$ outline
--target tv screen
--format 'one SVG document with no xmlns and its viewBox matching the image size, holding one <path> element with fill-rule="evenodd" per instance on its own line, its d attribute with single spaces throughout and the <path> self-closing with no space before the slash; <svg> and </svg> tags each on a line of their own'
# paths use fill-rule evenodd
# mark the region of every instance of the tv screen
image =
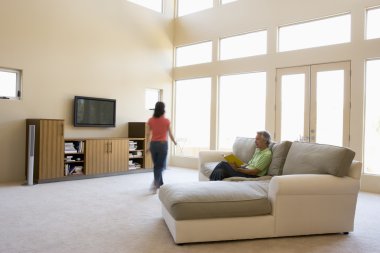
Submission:
<svg viewBox="0 0 380 253">
<path fill-rule="evenodd" d="M 79 127 L 115 127 L 116 115 L 116 99 L 95 98 L 91 97 L 75 96 L 74 101 L 74 126 Z"/>
</svg>

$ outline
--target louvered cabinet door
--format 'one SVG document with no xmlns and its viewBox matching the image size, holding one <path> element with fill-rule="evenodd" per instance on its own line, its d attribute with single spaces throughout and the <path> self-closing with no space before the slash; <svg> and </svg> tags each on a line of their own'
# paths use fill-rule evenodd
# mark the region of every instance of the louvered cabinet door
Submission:
<svg viewBox="0 0 380 253">
<path fill-rule="evenodd" d="M 64 176 L 64 120 L 39 120 L 37 130 L 39 133 L 35 136 L 39 136 L 38 145 L 39 150 L 38 154 L 39 164 L 39 180 L 59 178 Z"/>
<path fill-rule="evenodd" d="M 109 140 L 111 149 L 109 153 L 110 154 L 110 158 L 109 163 L 110 173 L 117 172 L 121 172 L 128 171 L 129 153 L 129 143 L 128 139 L 112 139 L 114 140 Z"/>
<path fill-rule="evenodd" d="M 86 140 L 86 152 L 85 158 L 86 170 L 86 175 L 91 175 L 109 173 L 109 159 L 110 145 L 108 140 L 98 139 L 90 139 Z"/>
</svg>

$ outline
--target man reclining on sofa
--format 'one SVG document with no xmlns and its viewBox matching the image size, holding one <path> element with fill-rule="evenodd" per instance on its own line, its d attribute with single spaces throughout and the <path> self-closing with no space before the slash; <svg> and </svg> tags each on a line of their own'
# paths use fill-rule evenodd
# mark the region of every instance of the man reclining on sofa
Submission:
<svg viewBox="0 0 380 253">
<path fill-rule="evenodd" d="M 263 176 L 267 174 L 269 166 L 272 160 L 272 153 L 269 147 L 271 142 L 271 138 L 270 134 L 266 131 L 258 131 L 255 140 L 256 149 L 254 154 L 252 158 L 248 163 L 239 166 L 235 163 L 231 163 L 223 161 L 218 164 L 213 171 L 210 176 L 210 181 L 220 181 L 226 178 L 233 177 L 244 177 L 251 178 Z"/>
</svg>

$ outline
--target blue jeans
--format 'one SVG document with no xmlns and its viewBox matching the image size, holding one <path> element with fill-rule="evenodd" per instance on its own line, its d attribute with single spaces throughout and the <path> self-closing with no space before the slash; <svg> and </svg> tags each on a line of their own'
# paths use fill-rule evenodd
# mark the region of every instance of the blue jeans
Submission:
<svg viewBox="0 0 380 253">
<path fill-rule="evenodd" d="M 210 181 L 217 181 L 225 179 L 223 178 L 234 177 L 243 177 L 252 178 L 257 177 L 257 176 L 245 174 L 240 172 L 235 171 L 231 166 L 230 164 L 224 161 L 222 161 L 217 165 L 213 171 L 210 176 Z"/>
<path fill-rule="evenodd" d="M 151 141 L 150 144 L 150 150 L 154 166 L 154 183 L 157 188 L 158 188 L 163 184 L 162 172 L 166 169 L 166 162 L 168 150 L 168 142 L 166 141 Z"/>
</svg>

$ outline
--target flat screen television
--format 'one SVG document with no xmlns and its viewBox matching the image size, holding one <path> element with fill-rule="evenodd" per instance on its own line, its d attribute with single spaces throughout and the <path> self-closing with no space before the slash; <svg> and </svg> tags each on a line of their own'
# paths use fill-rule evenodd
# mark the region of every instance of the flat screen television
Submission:
<svg viewBox="0 0 380 253">
<path fill-rule="evenodd" d="M 116 119 L 116 100 L 114 99 L 99 98 L 79 96 L 75 96 L 74 101 L 74 127 L 115 127 Z"/>
</svg>

